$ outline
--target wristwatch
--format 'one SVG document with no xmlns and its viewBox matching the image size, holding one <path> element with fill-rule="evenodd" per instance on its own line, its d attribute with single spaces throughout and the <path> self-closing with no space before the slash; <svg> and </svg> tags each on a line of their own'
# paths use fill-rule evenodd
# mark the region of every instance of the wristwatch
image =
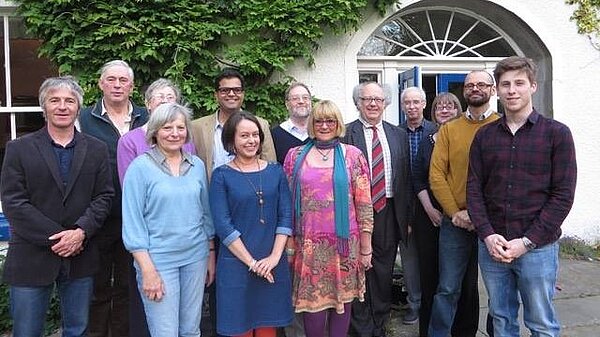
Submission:
<svg viewBox="0 0 600 337">
<path fill-rule="evenodd" d="M 522 239 L 524 245 L 528 252 L 536 248 L 536 244 L 531 241 L 531 240 L 524 236 Z"/>
</svg>

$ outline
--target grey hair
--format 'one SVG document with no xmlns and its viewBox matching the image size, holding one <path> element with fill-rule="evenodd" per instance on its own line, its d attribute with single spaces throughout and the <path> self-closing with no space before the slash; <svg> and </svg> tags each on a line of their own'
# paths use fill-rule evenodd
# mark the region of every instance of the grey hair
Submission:
<svg viewBox="0 0 600 337">
<path fill-rule="evenodd" d="M 145 92 L 145 101 L 147 105 L 150 102 L 153 96 L 155 91 L 165 88 L 170 88 L 174 91 L 176 98 L 176 103 L 181 103 L 181 91 L 171 80 L 163 78 L 159 78 L 153 82 L 149 85 Z"/>
<path fill-rule="evenodd" d="M 159 130 L 166 124 L 174 121 L 180 116 L 184 116 L 184 121 L 186 128 L 186 136 L 185 143 L 188 143 L 191 139 L 191 119 L 192 111 L 188 108 L 177 103 L 163 103 L 156 108 L 151 114 L 147 125 L 146 140 L 147 143 L 153 145 L 157 143 L 156 136 Z"/>
<path fill-rule="evenodd" d="M 411 92 L 417 92 L 420 96 L 423 101 L 426 101 L 426 94 L 424 90 L 422 88 L 413 86 L 414 87 L 408 87 L 404 89 L 402 91 L 400 99 L 401 103 L 403 102 L 406 95 L 407 94 Z"/>
<path fill-rule="evenodd" d="M 48 95 L 49 91 L 59 89 L 66 89 L 70 91 L 76 98 L 78 103 L 78 110 L 82 107 L 83 103 L 83 90 L 74 78 L 70 76 L 64 76 L 60 77 L 52 77 L 45 80 L 40 87 L 38 97 L 39 95 L 39 103 L 44 113 L 45 118 L 45 108 L 44 104 Z"/>
<path fill-rule="evenodd" d="M 103 79 L 107 70 L 112 67 L 119 66 L 125 67 L 132 82 L 134 79 L 134 72 L 132 68 L 130 67 L 128 63 L 122 60 L 113 60 L 104 64 L 100 70 L 100 78 Z"/>
<path fill-rule="evenodd" d="M 291 91 L 292 90 L 297 87 L 303 87 L 308 92 L 309 96 L 313 97 L 312 96 L 311 92 L 307 85 L 301 82 L 294 82 L 286 89 L 285 94 L 285 100 L 289 100 L 289 95 Z"/>
<path fill-rule="evenodd" d="M 360 97 L 361 93 L 365 86 L 370 84 L 374 84 L 378 86 L 382 89 L 384 93 L 385 103 L 385 107 L 391 104 L 392 100 L 392 91 L 390 86 L 386 84 L 383 85 L 373 81 L 366 81 L 368 82 L 363 82 L 359 84 L 354 87 L 352 95 L 355 106 L 359 109 Z"/>
</svg>

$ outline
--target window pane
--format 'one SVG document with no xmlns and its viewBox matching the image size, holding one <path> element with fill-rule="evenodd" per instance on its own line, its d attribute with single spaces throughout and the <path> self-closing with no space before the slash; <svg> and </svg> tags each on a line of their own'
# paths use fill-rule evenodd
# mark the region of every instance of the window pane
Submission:
<svg viewBox="0 0 600 337">
<path fill-rule="evenodd" d="M 0 113 L 0 159 L 3 164 L 6 145 L 6 144 L 10 139 L 10 114 Z M 0 174 L 1 176 L 1 172 L 0 170 Z"/>
<path fill-rule="evenodd" d="M 503 57 L 516 54 L 507 41 L 502 37 L 501 32 L 495 30 L 479 19 L 452 10 L 424 10 L 410 13 L 401 13 L 393 17 L 378 28 L 366 41 L 359 52 L 358 56 L 406 56 L 425 57 L 436 56 L 473 57 Z"/>
<path fill-rule="evenodd" d="M 31 37 L 26 34 L 23 19 L 19 17 L 9 17 L 10 38 L 11 86 L 12 106 L 38 106 L 38 91 L 40 86 L 44 79 L 57 75 L 57 69 L 47 58 L 38 58 L 38 49 L 42 41 Z"/>
<path fill-rule="evenodd" d="M 0 75 L 0 106 L 6 106 L 6 81 L 4 73 L 5 60 L 4 49 L 4 42 L 5 38 L 4 27 L 4 17 L 0 15 L 0 38 L 1 36 L 0 43 L 0 63 L 2 66 L 2 71 Z"/>
</svg>

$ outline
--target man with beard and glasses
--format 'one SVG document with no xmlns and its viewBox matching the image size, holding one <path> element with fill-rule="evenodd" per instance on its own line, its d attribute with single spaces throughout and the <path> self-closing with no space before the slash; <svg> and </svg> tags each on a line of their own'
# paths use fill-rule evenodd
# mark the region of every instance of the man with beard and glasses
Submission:
<svg viewBox="0 0 600 337">
<path fill-rule="evenodd" d="M 447 337 L 451 332 L 455 336 L 466 337 L 475 336 L 478 328 L 479 314 L 477 255 L 478 251 L 477 234 L 468 214 L 466 200 L 466 187 L 468 171 L 469 152 L 472 141 L 479 128 L 498 119 L 499 115 L 492 110 L 489 103 L 490 97 L 496 93 L 493 78 L 484 69 L 470 72 L 465 78 L 463 95 L 468 105 L 467 109 L 463 115 L 440 128 L 435 146 L 432 154 L 429 179 L 431 188 L 435 197 L 443 208 L 444 214 L 440 228 L 439 247 L 439 283 L 434 300 L 429 328 L 429 337 Z"/>
<path fill-rule="evenodd" d="M 273 138 L 277 160 L 282 166 L 289 149 L 295 147 L 305 144 L 308 140 L 307 125 L 308 117 L 311 111 L 312 101 L 312 97 L 308 86 L 303 83 L 295 82 L 289 86 L 285 93 L 286 107 L 289 113 L 289 118 L 285 121 L 271 130 L 271 134 Z"/>
</svg>

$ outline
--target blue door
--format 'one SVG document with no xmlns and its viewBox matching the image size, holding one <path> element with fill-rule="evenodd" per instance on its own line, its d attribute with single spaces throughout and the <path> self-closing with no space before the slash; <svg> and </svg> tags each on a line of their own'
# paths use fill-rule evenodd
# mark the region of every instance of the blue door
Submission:
<svg viewBox="0 0 600 337">
<path fill-rule="evenodd" d="M 399 96 L 398 95 L 399 107 L 399 123 L 402 124 L 406 122 L 406 117 L 402 107 L 402 103 L 400 99 L 403 90 L 409 87 L 417 86 L 415 87 L 421 87 L 421 70 L 419 66 L 416 66 L 406 71 L 402 72 L 398 74 Z"/>
<path fill-rule="evenodd" d="M 466 108 L 466 103 L 463 97 L 463 86 L 464 80 L 467 74 L 437 74 L 437 93 L 448 92 L 452 93 L 457 96 L 461 103 L 463 112 Z"/>
</svg>

